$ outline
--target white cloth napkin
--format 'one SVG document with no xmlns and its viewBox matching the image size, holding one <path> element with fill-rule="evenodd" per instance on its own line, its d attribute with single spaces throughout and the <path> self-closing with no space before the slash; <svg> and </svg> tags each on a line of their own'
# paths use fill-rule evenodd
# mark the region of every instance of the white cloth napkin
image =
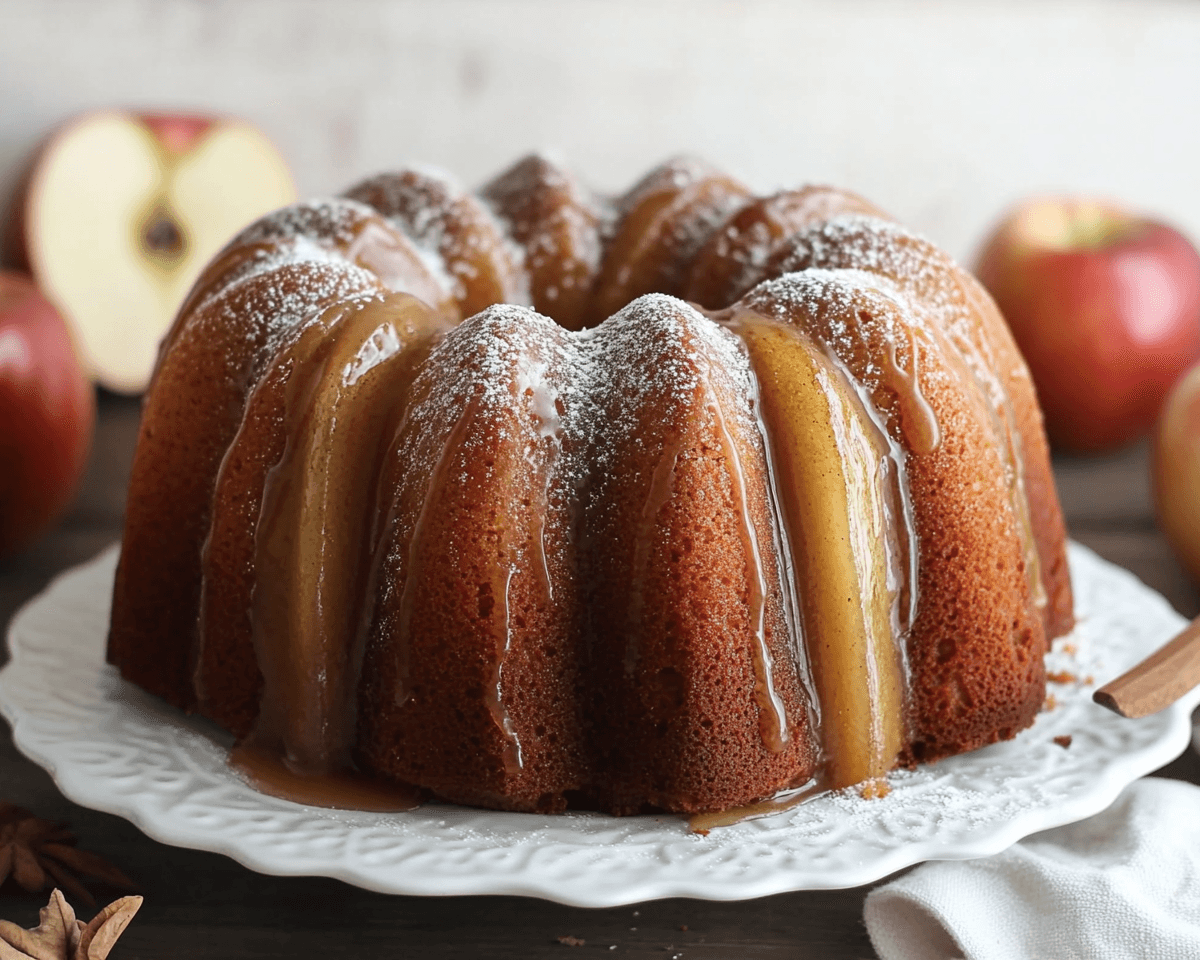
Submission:
<svg viewBox="0 0 1200 960">
<path fill-rule="evenodd" d="M 863 915 L 874 947 L 883 960 L 1124 960 L 1197 960 L 1200 956 L 1200 787 L 1173 779 L 1147 778 L 1131 784 L 1110 808 L 1088 820 L 1036 834 L 996 856 L 976 860 L 931 862 L 869 893 Z"/>
</svg>

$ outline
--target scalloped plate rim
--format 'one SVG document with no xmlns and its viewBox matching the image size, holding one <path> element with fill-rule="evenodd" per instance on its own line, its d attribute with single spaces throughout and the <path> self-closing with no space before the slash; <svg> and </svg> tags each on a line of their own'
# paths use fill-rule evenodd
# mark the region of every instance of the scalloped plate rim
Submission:
<svg viewBox="0 0 1200 960">
<path fill-rule="evenodd" d="M 1162 713 L 1170 718 L 1168 727 L 1153 743 L 1133 753 L 1112 756 L 1098 771 L 1091 789 L 1050 808 L 1027 808 L 972 840 L 918 841 L 886 850 L 856 865 L 829 872 L 781 869 L 766 877 L 733 885 L 677 876 L 654 877 L 571 890 L 535 874 L 507 876 L 469 871 L 452 876 L 428 874 L 416 877 L 360 864 L 340 865 L 280 857 L 277 849 L 264 850 L 221 836 L 157 808 L 152 801 L 95 789 L 95 780 L 84 767 L 67 764 L 39 734 L 34 716 L 0 696 L 0 707 L 13 729 L 14 742 L 23 754 L 46 769 L 64 795 L 80 805 L 122 817 L 159 842 L 227 855 L 253 871 L 280 876 L 325 876 L 377 892 L 407 895 L 516 895 L 537 897 L 572 906 L 609 907 L 668 897 L 734 901 L 793 891 L 851 888 L 869 883 L 924 860 L 965 859 L 993 855 L 1032 833 L 1084 819 L 1106 809 L 1129 783 L 1171 761 L 1186 749 L 1192 734 L 1190 713 L 1200 701 L 1199 687 Z M 30 618 L 47 610 L 62 607 L 82 577 L 115 562 L 118 547 L 114 543 L 91 560 L 62 572 L 14 615 L 7 632 L 11 661 L 0 670 L 0 695 L 15 676 L 38 668 L 27 661 L 19 634 Z M 1145 595 L 1146 602 L 1167 603 L 1128 572 L 1102 560 L 1080 545 L 1071 543 L 1073 565 L 1084 554 L 1111 574 L 1131 579 Z M 678 821 L 669 816 L 630 819 Z"/>
</svg>

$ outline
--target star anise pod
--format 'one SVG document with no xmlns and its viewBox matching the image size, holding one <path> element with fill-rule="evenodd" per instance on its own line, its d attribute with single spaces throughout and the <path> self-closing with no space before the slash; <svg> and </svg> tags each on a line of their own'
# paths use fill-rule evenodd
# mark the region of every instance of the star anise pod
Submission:
<svg viewBox="0 0 1200 960">
<path fill-rule="evenodd" d="M 9 921 L 0 920 L 0 960 L 105 960 L 112 948 L 142 904 L 142 896 L 127 896 L 102 909 L 87 925 L 77 919 L 73 910 L 60 891 L 55 888 L 46 907 L 41 909 L 39 926 L 28 931 Z"/>
<path fill-rule="evenodd" d="M 95 900 L 75 874 L 122 889 L 134 889 L 134 884 L 124 873 L 97 855 L 75 848 L 77 840 L 65 825 L 35 817 L 30 811 L 7 802 L 0 802 L 0 886 L 11 876 L 19 886 L 30 892 L 38 892 L 53 884 L 62 887 L 73 897 L 91 906 L 95 906 Z"/>
</svg>

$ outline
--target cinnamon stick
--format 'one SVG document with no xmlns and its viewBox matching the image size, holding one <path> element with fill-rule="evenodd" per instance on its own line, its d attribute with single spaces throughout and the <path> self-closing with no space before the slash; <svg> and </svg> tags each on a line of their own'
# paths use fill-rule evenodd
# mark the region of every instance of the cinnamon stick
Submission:
<svg viewBox="0 0 1200 960">
<path fill-rule="evenodd" d="M 1093 698 L 1095 702 L 1127 718 L 1138 718 L 1158 712 L 1177 700 L 1200 683 L 1200 616 L 1173 639 L 1122 675 L 1095 691 Z"/>
</svg>

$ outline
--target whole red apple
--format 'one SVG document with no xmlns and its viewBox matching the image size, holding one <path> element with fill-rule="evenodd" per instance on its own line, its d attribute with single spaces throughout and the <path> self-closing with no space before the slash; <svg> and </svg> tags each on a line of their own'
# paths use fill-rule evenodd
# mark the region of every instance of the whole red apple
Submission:
<svg viewBox="0 0 1200 960">
<path fill-rule="evenodd" d="M 1084 199 L 1052 198 L 1026 201 L 1008 214 L 984 244 L 976 267 L 977 275 L 1002 310 L 1031 370 L 1052 442 L 1060 448 L 1083 452 L 1098 452 L 1119 447 L 1149 432 L 1167 394 L 1180 375 L 1200 357 L 1200 254 L 1177 229 L 1110 203 Z"/>
<path fill-rule="evenodd" d="M 1151 468 L 1154 502 L 1160 528 L 1179 560 L 1195 581 L 1200 584 L 1200 363 L 1185 373 L 1169 394 L 1154 432 Z"/>
<path fill-rule="evenodd" d="M 26 276 L 0 270 L 0 557 L 25 545 L 66 507 L 73 495 L 84 470 L 91 441 L 95 414 L 94 390 L 82 370 L 63 319 Z"/>
</svg>

